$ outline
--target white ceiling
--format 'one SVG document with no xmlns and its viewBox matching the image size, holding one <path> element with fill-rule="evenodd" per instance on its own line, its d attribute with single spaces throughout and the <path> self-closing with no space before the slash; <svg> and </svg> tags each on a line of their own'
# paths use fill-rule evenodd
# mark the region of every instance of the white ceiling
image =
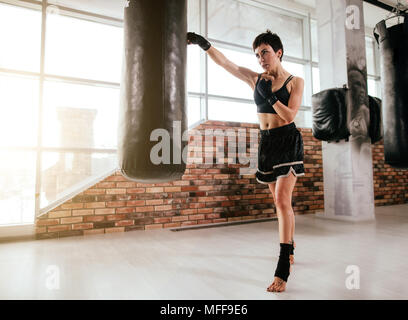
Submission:
<svg viewBox="0 0 408 320">
<path fill-rule="evenodd" d="M 49 3 L 68 7 L 97 14 L 108 16 L 119 19 L 123 19 L 124 8 L 127 1 L 125 0 L 49 0 Z M 364 16 L 366 27 L 374 27 L 376 23 L 385 18 L 389 12 L 383 9 L 377 7 L 366 2 L 364 2 Z M 274 4 L 279 6 L 288 8 L 293 7 L 293 9 L 303 9 L 311 12 L 313 18 L 316 6 L 316 0 L 273 0 Z M 394 6 L 397 4 L 398 0 L 380 0 L 389 5 Z M 408 0 L 400 0 L 401 3 L 408 5 Z M 268 2 L 272 0 L 260 0 L 264 2 Z"/>
</svg>

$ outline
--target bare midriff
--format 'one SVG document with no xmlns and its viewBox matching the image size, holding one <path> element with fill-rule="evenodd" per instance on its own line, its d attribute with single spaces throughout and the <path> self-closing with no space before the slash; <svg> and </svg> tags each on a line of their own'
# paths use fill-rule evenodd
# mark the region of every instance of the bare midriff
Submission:
<svg viewBox="0 0 408 320">
<path fill-rule="evenodd" d="M 279 115 L 275 114 L 265 113 L 258 113 L 258 116 L 261 130 L 266 130 L 275 128 L 283 126 L 288 124 L 290 123 L 282 119 Z"/>
</svg>

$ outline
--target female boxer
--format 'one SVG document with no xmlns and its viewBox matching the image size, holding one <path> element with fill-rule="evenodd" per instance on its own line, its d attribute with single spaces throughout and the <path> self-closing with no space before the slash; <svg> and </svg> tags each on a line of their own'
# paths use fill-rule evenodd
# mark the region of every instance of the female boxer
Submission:
<svg viewBox="0 0 408 320">
<path fill-rule="evenodd" d="M 260 140 L 258 152 L 258 168 L 256 174 L 257 181 L 268 185 L 273 197 L 277 212 L 279 227 L 280 253 L 273 283 L 266 290 L 272 292 L 281 292 L 285 290 L 287 279 L 290 273 L 290 264 L 294 261 L 293 257 L 295 221 L 292 205 L 292 193 L 298 176 L 304 176 L 303 155 L 303 142 L 302 137 L 295 125 L 294 120 L 301 104 L 304 85 L 304 80 L 299 77 L 294 77 L 282 67 L 283 45 L 278 35 L 268 30 L 266 32 L 258 35 L 253 42 L 253 49 L 256 57 L 265 72 L 261 74 L 235 64 L 229 60 L 203 37 L 197 34 L 189 32 L 187 38 L 187 44 L 198 44 L 210 57 L 216 63 L 235 76 L 248 84 L 254 92 L 254 99 L 257 106 L 257 111 L 260 124 Z"/>
</svg>

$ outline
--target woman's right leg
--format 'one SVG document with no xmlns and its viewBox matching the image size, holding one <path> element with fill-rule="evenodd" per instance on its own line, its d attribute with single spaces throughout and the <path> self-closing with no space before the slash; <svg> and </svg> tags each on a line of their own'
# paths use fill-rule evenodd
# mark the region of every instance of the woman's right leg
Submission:
<svg viewBox="0 0 408 320">
<path fill-rule="evenodd" d="M 276 186 L 276 182 L 268 184 L 268 186 L 272 194 L 274 200 L 275 208 L 276 206 L 276 211 L 278 211 L 278 207 L 276 205 L 276 194 L 275 190 Z M 290 209 L 292 209 L 292 213 L 291 218 L 292 218 L 291 231 L 291 240 L 292 242 L 294 238 L 295 226 L 295 216 L 293 210 L 293 208 Z M 293 257 L 290 259 L 293 260 Z M 276 212 L 277 214 L 278 216 L 278 212 Z"/>
</svg>

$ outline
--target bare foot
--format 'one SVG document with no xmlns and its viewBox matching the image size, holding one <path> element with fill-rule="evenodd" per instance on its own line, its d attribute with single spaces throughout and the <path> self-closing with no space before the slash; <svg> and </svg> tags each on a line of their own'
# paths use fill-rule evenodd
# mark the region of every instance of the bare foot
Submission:
<svg viewBox="0 0 408 320">
<path fill-rule="evenodd" d="M 294 264 L 294 255 L 291 255 L 289 256 L 290 264 Z M 296 248 L 296 245 L 294 241 L 293 242 L 293 247 Z"/>
<path fill-rule="evenodd" d="M 274 277 L 274 281 L 273 282 L 267 289 L 268 292 L 281 292 L 285 291 L 286 287 L 286 282 L 280 278 L 278 277 Z"/>
</svg>

